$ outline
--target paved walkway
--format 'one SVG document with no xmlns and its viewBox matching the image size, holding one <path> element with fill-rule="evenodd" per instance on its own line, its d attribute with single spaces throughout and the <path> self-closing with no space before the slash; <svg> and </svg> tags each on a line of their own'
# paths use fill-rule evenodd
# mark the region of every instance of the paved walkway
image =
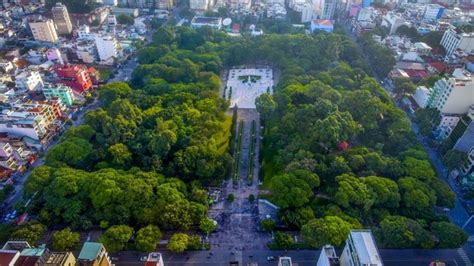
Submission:
<svg viewBox="0 0 474 266">
<path fill-rule="evenodd" d="M 248 199 L 250 195 L 258 196 L 258 153 L 260 142 L 258 137 L 255 147 L 256 153 L 254 163 L 254 172 L 252 185 L 247 185 L 247 177 L 249 166 L 248 160 L 251 137 L 251 127 L 252 121 L 256 121 L 256 135 L 260 136 L 259 115 L 255 109 L 238 109 L 238 121 L 242 120 L 244 126 L 243 130 L 240 171 L 240 179 L 238 183 L 234 184 L 231 179 L 225 182 L 222 187 L 222 200 L 210 207 L 209 216 L 218 221 L 217 231 L 210 235 L 209 239 L 212 246 L 213 251 L 224 251 L 232 252 L 236 260 L 242 261 L 241 255 L 244 250 L 266 250 L 266 245 L 270 240 L 269 234 L 259 232 L 257 200 L 251 203 Z M 228 194 L 234 194 L 235 198 L 233 202 L 226 201 Z"/>
</svg>

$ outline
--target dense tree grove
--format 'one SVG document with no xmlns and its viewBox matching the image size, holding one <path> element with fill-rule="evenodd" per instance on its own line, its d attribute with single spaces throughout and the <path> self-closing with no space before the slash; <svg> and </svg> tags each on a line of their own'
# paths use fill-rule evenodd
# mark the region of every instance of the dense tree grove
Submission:
<svg viewBox="0 0 474 266">
<path fill-rule="evenodd" d="M 444 183 L 437 179 L 424 151 L 417 143 L 405 114 L 395 107 L 387 93 L 367 74 L 368 66 L 359 49 L 346 35 L 321 33 L 312 35 L 294 34 L 277 35 L 269 34 L 255 38 L 245 37 L 235 40 L 224 33 L 205 28 L 194 30 L 183 26 L 177 29 L 164 27 L 155 32 L 152 43 L 138 52 L 139 65 L 134 72 L 130 83 L 115 82 L 102 86 L 99 90 L 100 108 L 85 115 L 85 124 L 68 130 L 59 144 L 50 150 L 46 158 L 46 165 L 35 169 L 25 185 L 24 194 L 28 196 L 37 193 L 30 208 L 43 224 L 69 226 L 73 231 L 100 227 L 107 230 L 101 239 L 109 249 L 118 250 L 125 248 L 135 228 L 138 232 L 136 244 L 140 250 L 151 250 L 159 239 L 160 230 L 186 231 L 200 226 L 205 234 L 213 231 L 212 221 L 205 220 L 208 201 L 206 191 L 200 186 L 217 184 L 228 175 L 232 161 L 228 149 L 232 118 L 225 115 L 229 103 L 218 95 L 221 84 L 219 76 L 221 68 L 244 64 L 265 63 L 279 70 L 279 82 L 274 95 L 263 94 L 256 102 L 264 120 L 263 175 L 272 191 L 270 199 L 281 207 L 280 220 L 289 228 L 302 230 L 302 236 L 313 248 L 329 242 L 339 246 L 351 228 L 373 227 L 384 246 L 391 247 L 406 243 L 407 247 L 453 246 L 462 242 L 464 236 L 448 236 L 436 231 L 445 219 L 435 216 L 434 206 L 453 207 L 454 195 Z M 177 252 L 201 248 L 199 237 L 176 233 L 170 240 L 168 247 Z M 412 240 L 401 243 L 389 235 L 403 230 L 414 233 Z M 291 237 L 279 233 L 277 246 L 288 247 Z"/>
<path fill-rule="evenodd" d="M 301 229 L 302 237 L 309 246 L 318 247 L 327 243 L 341 245 L 351 228 L 371 227 L 382 246 L 391 247 L 420 247 L 425 248 L 449 246 L 442 241 L 444 236 L 435 231 L 437 223 L 444 222 L 446 218 L 435 215 L 435 206 L 453 208 L 455 195 L 443 181 L 439 180 L 424 151 L 412 132 L 410 123 L 405 113 L 396 107 L 386 92 L 366 73 L 361 52 L 350 44 L 346 43 L 343 36 L 319 34 L 305 37 L 309 39 L 300 47 L 308 54 L 313 54 L 311 64 L 306 57 L 300 55 L 301 51 L 291 45 L 298 42 L 298 36 L 268 36 L 259 42 L 271 39 L 278 44 L 279 38 L 286 39 L 287 49 L 279 51 L 277 46 L 271 50 L 277 60 L 261 59 L 273 63 L 282 71 L 280 81 L 273 95 L 262 95 L 255 101 L 265 123 L 263 174 L 264 182 L 273 191 L 270 199 L 281 207 L 280 220 L 291 229 Z M 386 54 L 385 68 L 378 68 L 382 77 L 391 69 L 392 54 L 377 49 L 376 54 Z M 460 234 L 448 240 L 450 246 L 459 246 L 465 242 L 462 231 L 450 230 Z M 401 80 L 397 82 L 400 94 L 411 93 L 413 85 Z M 365 48 L 376 49 L 371 40 L 366 39 Z M 322 53 L 330 42 L 333 49 Z M 399 232 L 404 232 L 401 239 L 394 236 Z M 349 57 L 345 51 L 352 51 Z"/>
</svg>

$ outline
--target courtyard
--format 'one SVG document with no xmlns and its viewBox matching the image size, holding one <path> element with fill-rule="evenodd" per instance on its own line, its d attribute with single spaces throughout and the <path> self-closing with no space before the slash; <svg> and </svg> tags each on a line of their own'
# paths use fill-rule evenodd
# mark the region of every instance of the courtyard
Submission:
<svg viewBox="0 0 474 266">
<path fill-rule="evenodd" d="M 237 68 L 235 69 L 231 69 L 230 68 L 226 85 L 226 99 L 230 99 L 230 107 L 237 105 L 239 109 L 256 109 L 255 100 L 258 96 L 264 93 L 272 93 L 273 87 L 274 85 L 273 72 L 271 68 Z"/>
</svg>

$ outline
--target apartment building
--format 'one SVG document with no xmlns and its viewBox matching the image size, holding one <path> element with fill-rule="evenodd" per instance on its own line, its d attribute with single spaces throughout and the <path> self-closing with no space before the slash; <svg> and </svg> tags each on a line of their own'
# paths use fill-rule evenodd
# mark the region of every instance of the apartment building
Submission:
<svg viewBox="0 0 474 266">
<path fill-rule="evenodd" d="M 351 230 L 340 258 L 340 266 L 364 266 L 368 265 L 375 266 L 384 266 L 380 255 L 374 238 L 372 234 L 371 230 Z"/>
<path fill-rule="evenodd" d="M 449 114 L 466 114 L 474 103 L 474 82 L 470 73 L 462 69 L 456 69 L 450 78 L 444 78 L 439 80 L 435 83 L 427 101 L 427 106 L 431 108 L 435 108 L 442 113 Z"/>
<path fill-rule="evenodd" d="M 118 43 L 114 37 L 109 35 L 96 35 L 95 38 L 95 43 L 99 57 L 100 61 L 104 63 L 113 63 L 113 59 L 118 57 L 119 56 L 119 52 L 118 51 L 119 47 Z"/>
<path fill-rule="evenodd" d="M 22 89 L 30 91 L 39 91 L 43 88 L 44 84 L 42 79 L 41 76 L 38 71 L 24 71 L 15 77 L 15 83 L 16 87 Z"/>
<path fill-rule="evenodd" d="M 72 25 L 67 8 L 66 6 L 61 3 L 58 2 L 52 9 L 52 13 L 54 22 L 56 24 L 57 32 L 60 35 L 67 35 L 72 33 Z"/>
<path fill-rule="evenodd" d="M 59 98 L 63 104 L 64 104 L 68 107 L 71 107 L 74 101 L 74 96 L 71 88 L 63 84 L 58 84 L 46 83 L 42 90 L 46 100 L 51 100 L 55 98 Z"/>
<path fill-rule="evenodd" d="M 29 22 L 29 26 L 32 32 L 33 36 L 36 41 L 47 42 L 54 43 L 58 41 L 58 37 L 55 26 L 52 20 L 50 19 L 46 19 L 48 20 L 36 20 Z"/>
<path fill-rule="evenodd" d="M 444 33 L 440 43 L 444 48 L 446 52 L 446 60 L 453 55 L 456 50 L 461 50 L 469 54 L 474 53 L 474 33 L 457 33 L 455 26 L 451 26 Z"/>
</svg>

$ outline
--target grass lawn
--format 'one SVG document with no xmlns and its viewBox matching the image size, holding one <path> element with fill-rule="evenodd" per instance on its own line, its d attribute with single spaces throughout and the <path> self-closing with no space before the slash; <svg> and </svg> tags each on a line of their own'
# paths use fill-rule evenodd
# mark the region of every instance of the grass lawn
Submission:
<svg viewBox="0 0 474 266">
<path fill-rule="evenodd" d="M 218 150 L 219 153 L 222 154 L 228 151 L 229 145 L 230 131 L 232 123 L 232 117 L 227 115 L 223 124 L 223 129 L 218 133 L 220 134 L 216 134 L 215 138 Z"/>
<path fill-rule="evenodd" d="M 271 189 L 272 185 L 271 181 L 273 176 L 280 174 L 283 170 L 278 168 L 274 161 L 274 157 L 275 155 L 270 150 L 265 148 L 265 141 L 261 144 L 263 144 L 263 149 L 261 149 L 262 154 L 263 156 L 262 165 L 263 181 L 261 186 L 259 187 L 262 189 Z"/>
<path fill-rule="evenodd" d="M 99 71 L 100 79 L 104 81 L 109 79 L 111 74 L 112 74 L 112 71 L 110 69 L 106 68 L 97 68 L 98 73 Z"/>
</svg>

